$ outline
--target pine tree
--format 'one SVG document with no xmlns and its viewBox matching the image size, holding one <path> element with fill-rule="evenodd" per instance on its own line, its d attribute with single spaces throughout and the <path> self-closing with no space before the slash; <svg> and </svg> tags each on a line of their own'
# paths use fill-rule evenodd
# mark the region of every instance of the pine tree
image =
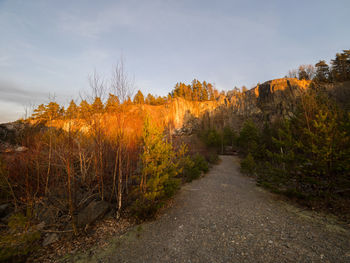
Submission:
<svg viewBox="0 0 350 263">
<path fill-rule="evenodd" d="M 203 81 L 202 93 L 201 98 L 202 101 L 207 101 L 209 98 L 209 94 L 206 81 Z"/>
<path fill-rule="evenodd" d="M 103 113 L 104 109 L 104 106 L 100 98 L 98 97 L 96 97 L 92 105 L 91 104 L 91 109 L 93 114 L 98 114 Z"/>
<path fill-rule="evenodd" d="M 208 99 L 212 101 L 215 100 L 214 89 L 212 85 L 213 84 L 208 83 L 207 85 L 208 93 Z"/>
<path fill-rule="evenodd" d="M 84 119 L 89 119 L 91 115 L 91 107 L 89 103 L 85 100 L 82 100 L 79 106 L 79 118 Z"/>
<path fill-rule="evenodd" d="M 152 202 L 163 197 L 165 193 L 165 184 L 177 174 L 176 168 L 178 166 L 174 163 L 175 153 L 173 150 L 172 145 L 165 140 L 161 129 L 153 125 L 148 117 L 146 117 L 143 132 L 143 153 L 141 154 L 142 166 L 142 175 L 141 186 L 143 197 Z"/>
<path fill-rule="evenodd" d="M 241 130 L 240 133 L 238 140 L 238 144 L 241 149 L 244 153 L 252 153 L 254 157 L 258 155 L 258 143 L 259 137 L 258 130 L 254 122 L 250 119 L 246 121 L 245 121 Z"/>
<path fill-rule="evenodd" d="M 66 118 L 71 119 L 75 118 L 76 117 L 78 112 L 78 108 L 75 102 L 74 103 L 74 99 L 73 101 L 72 99 L 67 109 L 66 110 L 65 114 Z"/>
<path fill-rule="evenodd" d="M 331 61 L 332 67 L 332 76 L 334 80 L 339 81 L 344 81 L 348 79 L 349 69 L 349 59 L 350 57 L 349 52 L 345 51 L 344 53 L 337 53 L 335 59 Z"/>
<path fill-rule="evenodd" d="M 166 99 L 167 98 L 164 99 L 163 97 L 159 96 L 155 99 L 155 105 L 163 105 L 165 103 Z"/>
<path fill-rule="evenodd" d="M 155 97 L 151 94 L 149 93 L 146 98 L 145 101 L 146 104 L 152 105 L 156 105 L 156 101 Z"/>
<path fill-rule="evenodd" d="M 113 112 L 115 112 L 118 108 L 120 103 L 118 97 L 115 95 L 110 93 L 106 103 L 105 110 L 110 113 Z"/>
<path fill-rule="evenodd" d="M 134 101 L 133 99 L 134 104 L 144 104 L 144 96 L 140 90 L 139 89 L 136 95 L 135 94 Z"/>
<path fill-rule="evenodd" d="M 45 116 L 46 120 L 50 121 L 53 120 L 61 118 L 63 115 L 64 110 L 58 103 L 54 102 L 50 102 L 46 105 L 45 109 L 46 108 L 44 116 Z"/>
<path fill-rule="evenodd" d="M 324 60 L 320 60 L 316 65 L 315 63 L 316 71 L 316 80 L 320 81 L 321 82 L 327 82 L 325 81 L 329 80 L 330 74 L 329 70 L 329 66 L 327 64 Z"/>
<path fill-rule="evenodd" d="M 34 108 L 34 111 L 32 115 L 32 119 L 33 118 L 39 121 L 44 121 L 45 119 L 44 115 L 46 111 L 46 108 L 44 104 L 40 104 L 35 110 Z"/>
</svg>

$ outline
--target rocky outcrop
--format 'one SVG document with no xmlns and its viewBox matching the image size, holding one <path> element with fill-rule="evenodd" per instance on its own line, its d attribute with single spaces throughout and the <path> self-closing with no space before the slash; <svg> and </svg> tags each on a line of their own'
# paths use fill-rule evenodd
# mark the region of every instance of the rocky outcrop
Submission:
<svg viewBox="0 0 350 263">
<path fill-rule="evenodd" d="M 93 223 L 98 219 L 102 218 L 109 210 L 110 208 L 110 204 L 104 201 L 96 201 L 94 200 L 78 214 L 77 219 L 77 225 L 79 228 L 84 227 Z"/>
<path fill-rule="evenodd" d="M 239 129 L 245 119 L 250 118 L 260 121 L 273 121 L 281 117 L 290 117 L 297 105 L 298 98 L 310 86 L 310 81 L 294 79 L 295 78 L 283 78 L 268 81 L 242 93 L 238 92 L 231 92 L 226 96 L 222 95 L 214 101 L 189 101 L 182 98 L 176 98 L 163 105 L 157 106 L 153 106 L 144 104 L 138 105 L 132 105 L 125 113 L 129 119 L 133 119 L 139 125 L 131 125 L 126 128 L 130 134 L 134 134 L 141 133 L 138 128 L 142 125 L 144 116 L 147 114 L 154 120 L 163 124 L 175 134 L 190 134 L 199 129 L 210 127 L 230 126 Z M 0 152 L 12 152 L 25 151 L 26 149 L 10 142 L 9 138 L 14 138 L 21 128 L 17 123 L 0 124 Z M 78 127 L 83 132 L 87 132 L 89 128 L 78 120 L 65 121 L 67 122 L 58 121 L 51 124 L 57 128 L 69 129 L 66 127 Z M 110 123 L 114 121 L 109 119 L 108 114 L 99 117 L 104 119 L 104 123 Z M 108 126 L 106 129 L 108 133 Z"/>
<path fill-rule="evenodd" d="M 300 96 L 310 85 L 310 81 L 291 78 L 282 78 L 268 81 L 262 84 L 257 85 L 256 87 L 241 94 L 231 97 L 230 100 L 231 106 L 234 113 L 244 117 L 254 117 L 268 121 L 272 121 L 279 117 L 289 117 L 294 110 L 297 104 L 297 101 Z"/>
<path fill-rule="evenodd" d="M 174 99 L 169 106 L 169 112 L 165 115 L 169 122 L 173 119 L 173 124 L 177 133 L 192 133 L 194 129 L 202 128 L 200 122 L 205 126 L 209 125 L 212 127 L 229 125 L 238 129 L 242 124 L 245 119 L 250 118 L 260 121 L 273 121 L 281 117 L 286 118 L 290 117 L 297 106 L 297 102 L 300 95 L 310 86 L 310 81 L 287 78 L 282 78 L 269 81 L 258 85 L 252 89 L 242 93 L 232 93 L 226 97 L 221 96 L 215 101 L 199 102 L 191 101 L 187 101 L 181 98 Z"/>
<path fill-rule="evenodd" d="M 6 123 L 0 124 L 0 153 L 9 153 L 24 152 L 28 150 L 26 147 L 16 144 L 17 139 L 21 131 L 25 128 L 25 124 L 24 124 L 20 122 L 13 122 L 11 123 Z"/>
</svg>

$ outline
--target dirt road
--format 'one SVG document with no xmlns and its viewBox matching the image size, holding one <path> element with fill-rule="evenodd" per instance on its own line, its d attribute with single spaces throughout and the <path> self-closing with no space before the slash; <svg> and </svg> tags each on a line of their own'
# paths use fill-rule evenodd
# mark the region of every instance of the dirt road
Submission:
<svg viewBox="0 0 350 263">
<path fill-rule="evenodd" d="M 350 262 L 350 232 L 328 217 L 324 217 L 312 212 L 305 211 L 281 201 L 274 195 L 267 192 L 256 186 L 253 180 L 239 173 L 238 158 L 230 156 L 221 156 L 222 162 L 213 168 L 205 177 L 184 186 L 174 200 L 174 205 L 169 209 L 157 220 L 138 226 L 122 236 L 114 238 L 107 249 L 96 252 L 92 255 L 76 255 L 73 262 L 247 262 Z"/>
</svg>

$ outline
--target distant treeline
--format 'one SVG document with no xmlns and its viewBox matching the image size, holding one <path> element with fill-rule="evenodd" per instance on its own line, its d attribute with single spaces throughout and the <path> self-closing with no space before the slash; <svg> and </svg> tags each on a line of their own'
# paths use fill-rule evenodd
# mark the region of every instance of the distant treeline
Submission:
<svg viewBox="0 0 350 263">
<path fill-rule="evenodd" d="M 303 65 L 299 66 L 298 70 L 294 69 L 294 70 L 289 71 L 287 77 L 310 80 L 321 82 L 334 82 L 345 81 L 350 80 L 350 50 L 343 50 L 343 52 L 336 54 L 335 58 L 330 61 L 330 67 L 325 60 L 321 60 L 313 66 L 314 65 Z"/>
<path fill-rule="evenodd" d="M 101 97 L 95 95 L 93 102 L 89 104 L 86 99 L 81 100 L 78 106 L 74 100 L 71 100 L 69 105 L 66 109 L 56 102 L 52 101 L 47 104 L 40 104 L 33 112 L 31 119 L 43 121 L 48 121 L 58 119 L 71 119 L 78 118 L 83 119 L 92 114 L 110 113 L 118 111 L 121 105 L 125 106 L 145 104 L 154 106 L 168 104 L 173 98 L 183 98 L 192 101 L 203 101 L 216 100 L 221 95 L 225 95 L 225 92 L 219 92 L 212 84 L 205 81 L 201 82 L 195 79 L 194 79 L 191 84 L 177 83 L 172 91 L 166 96 L 155 96 L 149 93 L 146 97 L 139 89 L 134 97 L 127 96 L 122 103 L 117 95 L 110 93 L 106 101 L 104 103 Z"/>
</svg>

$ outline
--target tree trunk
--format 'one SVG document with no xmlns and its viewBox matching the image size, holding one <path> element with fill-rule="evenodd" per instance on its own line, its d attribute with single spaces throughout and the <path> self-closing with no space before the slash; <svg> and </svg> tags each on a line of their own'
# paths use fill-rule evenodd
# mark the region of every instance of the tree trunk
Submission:
<svg viewBox="0 0 350 263">
<path fill-rule="evenodd" d="M 118 173 L 118 191 L 117 195 L 118 200 L 117 209 L 117 219 L 119 219 L 121 214 L 122 200 L 122 166 L 121 151 L 121 147 L 118 149 L 120 149 L 118 163 L 119 170 Z"/>
</svg>

